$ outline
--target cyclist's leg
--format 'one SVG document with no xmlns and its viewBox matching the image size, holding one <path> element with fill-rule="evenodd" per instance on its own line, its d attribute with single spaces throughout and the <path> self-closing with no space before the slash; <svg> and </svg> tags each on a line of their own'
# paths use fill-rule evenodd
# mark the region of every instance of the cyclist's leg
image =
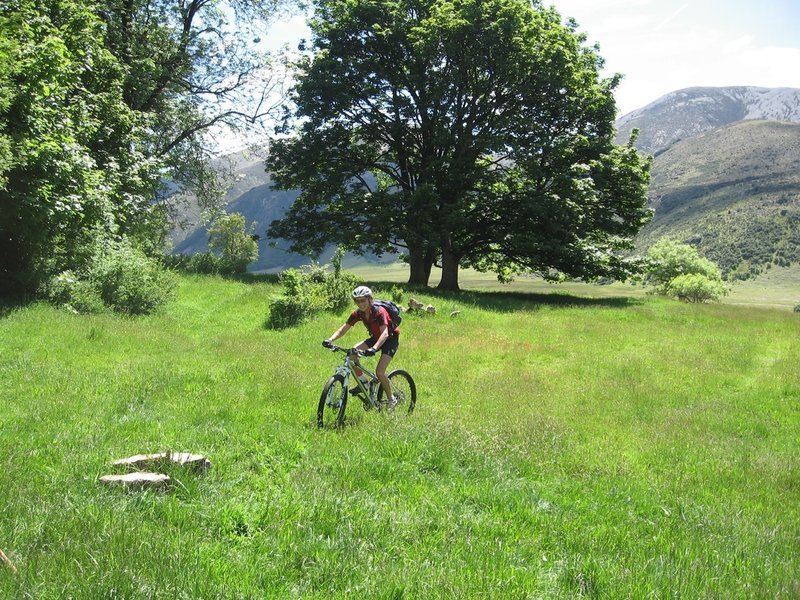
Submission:
<svg viewBox="0 0 800 600">
<path fill-rule="evenodd" d="M 381 349 L 381 355 L 376 370 L 376 374 L 381 383 L 386 399 L 392 399 L 391 383 L 386 374 L 386 370 L 393 357 L 396 353 L 399 346 L 398 340 L 394 337 L 390 337 L 383 345 Z"/>
</svg>

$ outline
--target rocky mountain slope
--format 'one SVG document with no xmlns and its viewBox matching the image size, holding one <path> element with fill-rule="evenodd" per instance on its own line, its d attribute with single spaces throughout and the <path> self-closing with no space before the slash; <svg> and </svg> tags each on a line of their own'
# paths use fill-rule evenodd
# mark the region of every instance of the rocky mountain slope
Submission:
<svg viewBox="0 0 800 600">
<path fill-rule="evenodd" d="M 679 90 L 666 95 L 652 103 L 623 116 L 617 122 L 618 135 L 617 140 L 621 144 L 627 141 L 632 130 L 636 127 L 641 131 L 636 146 L 646 153 L 658 154 L 679 140 L 694 137 L 708 131 L 743 120 L 768 120 L 800 123 L 800 88 L 764 88 L 740 86 L 736 87 L 698 87 Z"/>
<path fill-rule="evenodd" d="M 638 246 L 643 249 L 662 237 L 668 236 L 695 245 L 701 253 L 719 264 L 724 272 L 742 279 L 758 275 L 773 265 L 786 266 L 800 261 L 800 124 L 774 121 L 743 120 L 676 142 L 655 157 L 648 198 L 655 211 L 654 219 L 637 237 Z"/>
</svg>

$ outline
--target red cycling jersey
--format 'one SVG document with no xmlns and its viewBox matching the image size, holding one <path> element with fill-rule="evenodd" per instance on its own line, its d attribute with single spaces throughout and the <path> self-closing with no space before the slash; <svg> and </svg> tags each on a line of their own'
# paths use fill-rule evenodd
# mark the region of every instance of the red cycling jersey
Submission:
<svg viewBox="0 0 800 600">
<path fill-rule="evenodd" d="M 385 325 L 388 328 L 390 337 L 395 337 L 399 336 L 399 327 L 392 329 L 391 324 L 391 318 L 386 309 L 382 307 L 378 307 L 371 305 L 369 310 L 366 314 L 356 309 L 351 314 L 347 321 L 348 325 L 353 326 L 359 321 L 363 322 L 371 337 L 377 341 L 381 333 L 381 327 Z"/>
</svg>

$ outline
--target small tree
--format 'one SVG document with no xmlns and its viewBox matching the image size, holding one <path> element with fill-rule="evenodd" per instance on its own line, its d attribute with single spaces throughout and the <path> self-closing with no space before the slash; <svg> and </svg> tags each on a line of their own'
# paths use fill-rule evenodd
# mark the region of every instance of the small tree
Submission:
<svg viewBox="0 0 800 600">
<path fill-rule="evenodd" d="M 658 295 L 672 296 L 691 302 L 703 302 L 709 300 L 717 300 L 721 296 L 727 294 L 727 289 L 723 283 L 719 267 L 711 261 L 701 256 L 694 247 L 670 239 L 661 239 L 648 250 L 645 283 L 651 287 L 651 292 Z"/>
<path fill-rule="evenodd" d="M 681 275 L 673 279 L 668 286 L 669 294 L 687 302 L 698 303 L 709 301 L 716 301 L 722 296 L 727 294 L 727 290 L 721 281 L 710 279 L 704 275 L 694 274 Z"/>
<path fill-rule="evenodd" d="M 254 223 L 248 232 L 244 216 L 238 213 L 230 213 L 217 218 L 209 230 L 209 247 L 211 251 L 217 253 L 221 258 L 223 271 L 230 273 L 244 273 L 248 264 L 255 261 L 258 257 L 258 245 L 253 233 Z"/>
</svg>

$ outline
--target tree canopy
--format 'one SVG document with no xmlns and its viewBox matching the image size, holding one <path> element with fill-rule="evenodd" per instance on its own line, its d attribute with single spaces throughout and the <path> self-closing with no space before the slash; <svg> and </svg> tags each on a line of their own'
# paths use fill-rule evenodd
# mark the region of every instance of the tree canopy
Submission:
<svg viewBox="0 0 800 600">
<path fill-rule="evenodd" d="M 411 283 L 427 284 L 434 263 L 442 264 L 441 288 L 457 290 L 460 265 L 495 271 L 502 279 L 524 271 L 546 276 L 623 277 L 630 271 L 620 252 L 630 249 L 630 239 L 651 215 L 644 205 L 650 163 L 629 146 L 613 144 L 615 108 L 612 92 L 619 78 L 600 79 L 602 61 L 596 49 L 586 47 L 574 24 L 563 25 L 556 11 L 520 0 L 319 0 L 310 24 L 313 35 L 307 55 L 299 62 L 293 107 L 281 136 L 273 142 L 267 163 L 277 186 L 303 190 L 285 218 L 270 225 L 269 235 L 293 240 L 294 251 L 317 252 L 332 241 L 355 251 L 391 252 L 397 247 L 406 250 Z"/>
<path fill-rule="evenodd" d="M 271 80 L 263 76 L 269 62 L 254 49 L 249 24 L 269 19 L 283 0 L 47 0 L 8 0 L 0 4 L 0 260 L 0 295 L 34 292 L 45 279 L 65 271 L 84 272 L 96 257 L 98 247 L 116 248 L 119 241 L 151 254 L 163 252 L 163 243 L 170 226 L 163 185 L 167 181 L 192 190 L 206 207 L 223 199 L 211 163 L 214 149 L 207 133 L 220 124 L 241 128 L 259 124 L 274 107 L 269 104 Z"/>
</svg>

